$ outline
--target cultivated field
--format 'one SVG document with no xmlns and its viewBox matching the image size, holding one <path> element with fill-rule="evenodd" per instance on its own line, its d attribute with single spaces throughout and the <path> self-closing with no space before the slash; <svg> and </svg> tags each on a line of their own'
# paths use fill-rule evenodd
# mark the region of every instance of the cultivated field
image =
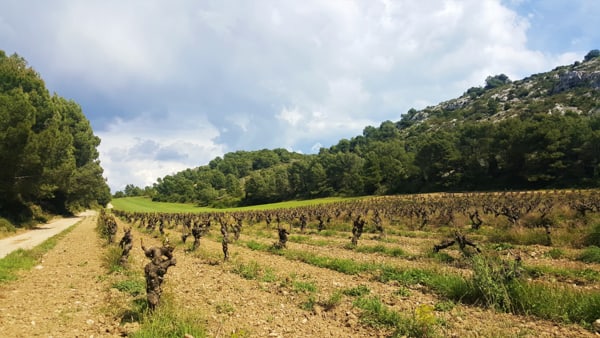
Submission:
<svg viewBox="0 0 600 338">
<path fill-rule="evenodd" d="M 600 193 L 593 191 L 559 191 L 489 194 L 445 194 L 330 201 L 326 204 L 296 205 L 276 209 L 248 208 L 241 210 L 190 212 L 146 212 L 122 211 L 116 199 L 113 214 L 117 216 L 115 241 L 120 240 L 122 228 L 133 227 L 134 248 L 125 269 L 113 260 L 111 278 L 124 295 L 116 315 L 134 323 L 139 336 L 154 336 L 168 333 L 152 331 L 166 326 L 180 333 L 225 337 L 422 336 L 491 337 L 522 336 L 577 337 L 594 335 L 594 323 L 600 316 L 600 217 Z M 164 276 L 164 298 L 152 314 L 146 309 L 143 268 L 148 261 L 139 249 L 138 238 L 144 238 L 144 244 L 160 246 L 167 238 L 177 262 Z M 117 257 L 121 252 L 108 245 L 107 250 Z"/>
</svg>

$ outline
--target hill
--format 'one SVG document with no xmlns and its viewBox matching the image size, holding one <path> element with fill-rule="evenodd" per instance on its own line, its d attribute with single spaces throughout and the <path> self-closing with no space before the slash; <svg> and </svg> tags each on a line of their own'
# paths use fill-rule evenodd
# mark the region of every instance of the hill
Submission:
<svg viewBox="0 0 600 338">
<path fill-rule="evenodd" d="M 301 198 L 466 190 L 506 190 L 574 187 L 579 188 L 598 187 L 600 179 L 600 52 L 594 49 L 580 62 L 560 67 L 513 82 L 504 74 L 487 77 L 485 86 L 469 88 L 462 96 L 422 110 L 411 109 L 397 122 L 385 121 L 379 127 L 367 126 L 359 136 L 342 140 L 329 148 L 322 148 L 317 155 L 305 155 L 289 152 L 283 149 L 233 152 L 216 158 L 207 165 L 166 176 L 144 190 L 131 185 L 116 196 L 151 195 L 157 201 L 190 202 L 213 206 L 230 206 L 265 203 Z"/>
</svg>

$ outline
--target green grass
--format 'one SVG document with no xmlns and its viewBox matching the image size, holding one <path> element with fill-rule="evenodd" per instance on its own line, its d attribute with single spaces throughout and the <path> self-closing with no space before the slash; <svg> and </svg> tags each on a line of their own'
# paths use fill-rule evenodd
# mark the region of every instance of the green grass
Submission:
<svg viewBox="0 0 600 338">
<path fill-rule="evenodd" d="M 342 294 L 349 296 L 358 297 L 366 295 L 370 293 L 370 289 L 366 286 L 364 285 L 360 285 L 353 288 L 346 289 L 342 290 Z"/>
<path fill-rule="evenodd" d="M 112 199 L 111 203 L 115 209 L 132 212 L 153 212 L 176 213 L 191 213 L 214 212 L 244 211 L 255 210 L 267 210 L 293 208 L 332 203 L 341 202 L 345 202 L 360 199 L 360 197 L 345 198 L 337 197 L 324 198 L 308 200 L 298 200 L 252 206 L 240 207 L 233 208 L 219 209 L 204 207 L 199 207 L 193 204 L 160 202 L 154 202 L 150 199 L 146 197 L 127 197 L 123 198 Z"/>
<path fill-rule="evenodd" d="M 314 293 L 318 291 L 316 284 L 313 282 L 297 281 L 293 281 L 292 286 L 292 290 L 298 293 Z"/>
<path fill-rule="evenodd" d="M 378 253 L 389 256 L 394 257 L 402 257 L 407 255 L 401 248 L 389 248 L 385 246 L 380 244 L 376 245 L 362 245 L 354 246 L 350 244 L 346 244 L 344 248 L 358 252 L 365 253 Z"/>
<path fill-rule="evenodd" d="M 37 246 L 29 250 L 18 249 L 0 260 L 0 283 L 18 279 L 17 272 L 21 270 L 28 270 L 38 264 L 43 254 L 54 248 L 60 239 L 64 238 L 67 234 L 73 230 L 78 223 L 51 237 Z"/>
<path fill-rule="evenodd" d="M 117 272 L 121 272 L 127 269 L 119 263 L 122 253 L 122 249 L 115 244 L 111 245 L 107 246 L 107 249 L 104 253 L 102 260 L 103 267 L 105 267 L 110 273 Z"/>
<path fill-rule="evenodd" d="M 181 311 L 181 309 L 173 300 L 171 295 L 167 293 L 163 293 L 160 304 L 154 312 L 147 309 L 140 309 L 142 312 L 140 316 L 141 320 L 140 329 L 128 336 L 134 338 L 153 338 L 157 337 L 172 338 L 180 338 L 187 334 L 189 334 L 196 338 L 202 337 L 206 337 L 205 329 L 201 320 L 199 321 L 200 315 L 191 311 Z"/>
<path fill-rule="evenodd" d="M 145 282 L 141 277 L 136 279 L 128 279 L 116 282 L 112 284 L 112 287 L 122 292 L 128 293 L 130 295 L 135 297 L 144 293 L 146 286 Z"/>
<path fill-rule="evenodd" d="M 370 272 L 375 280 L 382 282 L 397 281 L 406 286 L 420 284 L 426 286 L 440 296 L 453 301 L 484 306 L 508 312 L 538 316 L 542 318 L 570 322 L 591 324 L 593 316 L 600 317 L 600 294 L 587 291 L 581 291 L 568 287 L 558 287 L 523 281 L 510 278 L 512 269 L 505 270 L 505 263 L 489 258 L 480 257 L 473 260 L 474 275 L 470 278 L 429 269 L 404 268 L 386 264 L 360 263 L 347 259 L 315 255 L 307 252 L 292 250 L 276 250 L 264 250 L 291 260 L 296 260 L 319 267 L 337 271 L 351 276 L 363 272 Z M 344 294 L 348 295 L 349 290 L 343 290 Z M 259 249 L 254 244 L 254 250 Z"/>
<path fill-rule="evenodd" d="M 256 280 L 261 273 L 261 268 L 258 262 L 254 261 L 250 261 L 249 263 L 236 262 L 231 272 L 238 274 L 245 279 L 252 280 Z"/>
<path fill-rule="evenodd" d="M 528 275 L 535 278 L 543 276 L 550 276 L 564 279 L 566 278 L 580 280 L 588 282 L 596 282 L 600 281 L 600 272 L 592 269 L 578 269 L 562 268 L 551 266 L 527 266 L 523 269 Z"/>
<path fill-rule="evenodd" d="M 360 297 L 353 302 L 353 305 L 361 309 L 360 320 L 365 324 L 375 327 L 389 327 L 395 330 L 391 337 L 435 337 L 439 336 L 438 329 L 438 322 L 435 316 L 433 307 L 429 305 L 422 305 L 416 308 L 413 314 L 410 316 L 398 313 L 386 305 L 378 297 Z"/>
<path fill-rule="evenodd" d="M 600 263 L 600 247 L 594 246 L 589 246 L 588 248 L 584 249 L 578 257 L 577 259 L 586 263 Z"/>
</svg>

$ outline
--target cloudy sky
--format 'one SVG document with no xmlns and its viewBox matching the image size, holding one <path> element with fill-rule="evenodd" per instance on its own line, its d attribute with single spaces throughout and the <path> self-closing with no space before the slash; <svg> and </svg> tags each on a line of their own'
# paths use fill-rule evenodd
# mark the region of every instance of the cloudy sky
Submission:
<svg viewBox="0 0 600 338">
<path fill-rule="evenodd" d="M 0 0 L 0 49 L 23 56 L 44 79 L 49 90 L 79 103 L 101 140 L 100 159 L 113 193 L 130 183 L 142 187 L 153 184 L 158 178 L 181 170 L 207 164 L 212 159 L 230 151 L 284 148 L 309 154 L 361 133 L 366 125 L 378 126 L 385 120 L 397 121 L 410 108 L 420 109 L 461 95 L 468 87 L 483 85 L 486 76 L 504 73 L 514 80 L 582 59 L 589 50 L 600 48 L 600 29 L 596 26 L 600 11 L 599 0 L 237 0 L 175 0 L 171 1 L 149 0 Z"/>
</svg>

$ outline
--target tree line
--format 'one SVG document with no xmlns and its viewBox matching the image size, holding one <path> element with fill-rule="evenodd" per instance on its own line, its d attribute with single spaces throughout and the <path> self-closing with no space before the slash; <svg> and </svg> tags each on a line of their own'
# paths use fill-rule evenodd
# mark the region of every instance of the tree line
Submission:
<svg viewBox="0 0 600 338">
<path fill-rule="evenodd" d="M 296 199 L 335 196 L 379 195 L 444 191 L 476 191 L 598 187 L 600 183 L 600 117 L 599 82 L 596 76 L 600 63 L 595 50 L 587 54 L 583 63 L 579 62 L 514 82 L 504 74 L 487 77 L 485 87 L 470 88 L 460 98 L 418 111 L 411 109 L 397 122 L 385 121 L 379 127 L 367 126 L 361 135 L 340 141 L 329 148 L 321 148 L 318 154 L 309 155 L 293 153 L 283 149 L 232 152 L 216 158 L 207 165 L 159 178 L 153 186 L 143 189 L 131 186 L 118 196 L 149 195 L 156 201 L 189 202 L 217 207 L 275 202 Z M 584 80 L 573 82 L 577 75 Z"/>
<path fill-rule="evenodd" d="M 5 52 L 0 50 L 0 164 L 0 216 L 18 223 L 26 222 L 34 218 L 42 218 L 45 212 L 66 214 L 97 205 L 105 205 L 111 200 L 110 191 L 106 182 L 98 159 L 99 155 L 97 150 L 100 140 L 94 133 L 80 106 L 76 102 L 49 93 L 42 78 L 33 68 L 29 67 L 25 59 L 15 54 L 7 56 Z"/>
</svg>

